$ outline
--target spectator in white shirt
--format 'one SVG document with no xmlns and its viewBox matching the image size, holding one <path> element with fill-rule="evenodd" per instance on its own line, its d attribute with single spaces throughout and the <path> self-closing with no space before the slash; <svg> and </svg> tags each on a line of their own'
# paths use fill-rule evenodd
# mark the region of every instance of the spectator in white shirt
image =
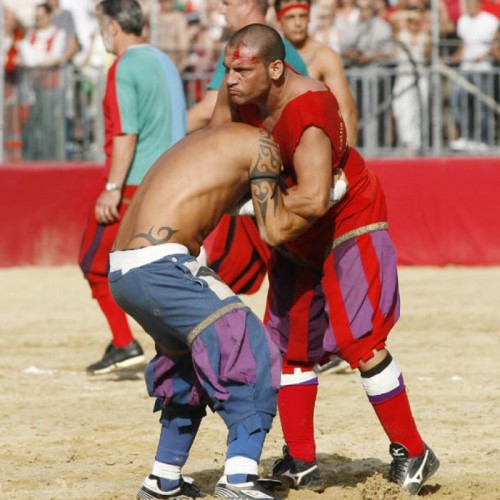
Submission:
<svg viewBox="0 0 500 500">
<path fill-rule="evenodd" d="M 491 95 L 493 59 L 500 39 L 499 34 L 500 22 L 497 17 L 481 9 L 480 0 L 466 0 L 466 11 L 459 17 L 457 25 L 457 34 L 461 41 L 460 45 L 451 58 L 452 62 L 458 64 L 464 78 L 477 87 L 479 92 L 486 95 Z M 452 97 L 452 105 L 455 121 L 454 140 L 459 136 L 469 135 L 470 130 L 461 130 L 459 122 L 464 110 L 462 108 L 467 99 L 466 96 L 467 90 L 459 83 L 454 86 Z M 488 141 L 488 123 L 487 108 L 482 102 L 478 107 L 480 122 L 480 139 L 483 143 Z"/>
<path fill-rule="evenodd" d="M 60 67 L 64 60 L 66 35 L 64 31 L 53 24 L 52 19 L 52 8 L 46 2 L 35 6 L 35 26 L 27 32 L 25 37 L 20 44 L 21 62 L 26 67 L 33 68 L 27 75 L 27 80 L 32 85 L 34 101 L 29 111 L 29 117 L 23 128 L 23 160 L 64 160 L 65 127 L 64 102 L 64 86 L 63 77 Z"/>
<path fill-rule="evenodd" d="M 60 64 L 62 62 L 65 50 L 66 37 L 65 32 L 53 24 L 52 17 L 52 9 L 47 3 L 43 3 L 36 6 L 35 11 L 35 26 L 27 32 L 25 38 L 20 44 L 21 59 L 24 66 L 32 67 L 39 66 L 51 66 Z"/>
</svg>

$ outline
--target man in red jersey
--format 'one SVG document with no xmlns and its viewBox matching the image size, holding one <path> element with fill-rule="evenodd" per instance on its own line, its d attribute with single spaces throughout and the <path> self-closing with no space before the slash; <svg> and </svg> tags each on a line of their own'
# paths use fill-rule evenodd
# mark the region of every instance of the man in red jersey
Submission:
<svg viewBox="0 0 500 500">
<path fill-rule="evenodd" d="M 285 440 L 284 457 L 275 463 L 273 474 L 290 482 L 293 487 L 322 491 L 324 486 L 316 460 L 313 419 L 318 380 L 312 366 L 329 353 L 335 353 L 360 371 L 362 385 L 390 441 L 392 460 L 389 479 L 414 495 L 439 467 L 439 460 L 421 438 L 413 418 L 401 372 L 385 346 L 387 337 L 399 316 L 399 297 L 395 249 L 388 235 L 385 199 L 379 182 L 356 150 L 347 146 L 345 126 L 335 98 L 323 83 L 297 74 L 288 69 L 281 58 L 265 64 L 267 51 L 283 43 L 278 33 L 264 24 L 246 26 L 231 37 L 225 49 L 224 63 L 226 70 L 225 84 L 220 91 L 211 126 L 230 120 L 242 121 L 265 128 L 272 133 L 280 148 L 288 191 L 284 199 L 287 209 L 308 221 L 298 231 L 289 231 L 288 243 L 274 249 L 269 266 L 270 287 L 265 322 L 281 349 L 283 357 L 282 380 L 278 398 L 278 406 Z M 329 200 L 332 169 L 343 168 L 349 188 L 347 193 L 340 202 L 332 206 Z"/>
</svg>

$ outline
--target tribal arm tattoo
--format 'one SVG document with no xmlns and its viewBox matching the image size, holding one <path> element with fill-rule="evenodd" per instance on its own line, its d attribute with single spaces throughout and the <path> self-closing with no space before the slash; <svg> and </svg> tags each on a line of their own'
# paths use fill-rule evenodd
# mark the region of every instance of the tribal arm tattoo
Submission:
<svg viewBox="0 0 500 500">
<path fill-rule="evenodd" d="M 135 239 L 142 238 L 148 241 L 152 245 L 157 245 L 161 244 L 166 243 L 170 240 L 175 233 L 180 231 L 167 226 L 160 227 L 156 231 L 153 225 L 147 233 L 139 233 L 133 236 L 130 240 L 131 242 Z M 166 233 L 163 237 L 162 233 Z"/>
<path fill-rule="evenodd" d="M 250 169 L 250 178 L 252 194 L 258 205 L 264 222 L 266 221 L 266 216 L 269 208 L 275 213 L 278 207 L 277 190 L 281 183 L 280 171 L 281 169 L 281 158 L 278 146 L 272 139 L 270 134 L 266 130 L 261 130 L 259 141 L 259 154 L 256 162 Z"/>
</svg>

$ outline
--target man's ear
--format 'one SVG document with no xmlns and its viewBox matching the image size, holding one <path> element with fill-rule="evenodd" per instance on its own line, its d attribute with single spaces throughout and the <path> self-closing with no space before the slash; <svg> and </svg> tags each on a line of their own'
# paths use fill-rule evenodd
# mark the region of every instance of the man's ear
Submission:
<svg viewBox="0 0 500 500">
<path fill-rule="evenodd" d="M 121 28 L 117 21 L 113 19 L 112 18 L 109 22 L 108 27 L 109 32 L 112 36 L 116 36 L 119 32 L 121 29 Z"/>
<path fill-rule="evenodd" d="M 275 80 L 279 80 L 283 74 L 284 70 L 284 62 L 280 60 L 277 60 L 270 63 L 269 68 L 269 73 L 271 77 L 271 79 Z"/>
<path fill-rule="evenodd" d="M 254 0 L 243 0 L 242 5 L 243 3 L 244 9 L 244 11 L 247 15 L 251 13 L 255 8 L 255 4 Z"/>
</svg>

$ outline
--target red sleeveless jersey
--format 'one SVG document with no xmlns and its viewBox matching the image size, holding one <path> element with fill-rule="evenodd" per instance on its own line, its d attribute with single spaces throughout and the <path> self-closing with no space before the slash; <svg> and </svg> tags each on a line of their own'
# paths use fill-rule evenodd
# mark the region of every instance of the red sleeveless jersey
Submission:
<svg viewBox="0 0 500 500">
<path fill-rule="evenodd" d="M 332 149 L 332 170 L 342 165 L 347 178 L 349 189 L 343 200 L 332 208 L 301 236 L 285 245 L 288 251 L 307 260 L 316 265 L 322 263 L 328 250 L 335 239 L 350 232 L 376 222 L 385 222 L 387 218 L 385 199 L 377 178 L 367 167 L 359 153 L 352 147 L 346 153 L 347 145 L 346 129 L 335 97 L 330 91 L 308 91 L 291 100 L 284 108 L 279 119 L 271 131 L 280 148 L 287 186 L 296 185 L 296 175 L 293 160 L 295 151 L 305 130 L 311 126 L 319 128 L 330 138 Z M 255 105 L 240 106 L 240 116 L 245 123 L 263 127 Z M 345 152 L 347 159 L 343 158 Z"/>
</svg>

